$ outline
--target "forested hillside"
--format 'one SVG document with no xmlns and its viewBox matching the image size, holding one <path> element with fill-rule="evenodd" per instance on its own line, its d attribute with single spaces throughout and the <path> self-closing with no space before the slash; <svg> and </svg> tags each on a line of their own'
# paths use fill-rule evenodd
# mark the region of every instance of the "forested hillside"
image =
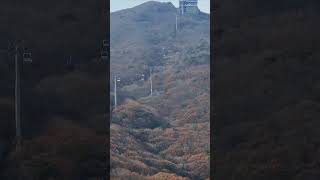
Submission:
<svg viewBox="0 0 320 180">
<path fill-rule="evenodd" d="M 114 87 L 113 76 L 117 76 L 121 78 L 117 85 L 118 107 L 113 109 L 111 129 L 111 173 L 112 179 L 127 179 L 131 178 L 144 179 L 209 179 L 210 138 L 209 133 L 210 125 L 209 121 L 210 73 L 210 66 L 209 15 L 203 13 L 191 16 L 178 16 L 178 31 L 175 30 L 176 15 L 177 9 L 170 3 L 160 3 L 151 1 L 133 8 L 111 13 L 111 99 L 111 103 L 113 107 Z M 152 77 L 153 91 L 152 97 L 150 90 L 151 82 Z"/>
<path fill-rule="evenodd" d="M 94 1 L 76 1 L 68 0 L 43 1 L 37 0 L 23 1 L 17 0 L 13 1 L 5 0 L 0 2 L 0 49 L 5 50 L 16 40 L 24 40 L 25 42 L 21 48 L 19 57 L 22 61 L 22 49 L 27 48 L 32 51 L 33 63 L 24 64 L 21 72 L 22 128 L 22 145 L 20 149 L 16 149 L 15 143 L 14 90 L 14 59 L 13 54 L 1 53 L 0 58 L 0 160 L 0 179 L 20 179 L 29 180 L 40 179 L 80 179 L 101 178 L 106 176 L 106 155 L 105 147 L 107 123 L 107 62 L 99 60 L 101 44 L 107 33 L 106 2 L 98 0 Z M 72 61 L 67 61 L 72 55 Z"/>
<path fill-rule="evenodd" d="M 318 1 L 310 0 L 303 1 L 295 0 L 273 0 L 269 1 L 247 0 L 241 1 L 223 0 L 214 2 L 214 27 L 213 31 L 215 47 L 214 78 L 215 91 L 214 96 L 214 105 L 215 111 L 214 124 L 215 137 L 213 142 L 215 147 L 215 179 L 257 180 L 255 179 L 292 180 L 319 179 L 319 169 L 319 90 L 320 76 L 319 69 L 320 65 L 319 56 L 320 40 L 319 31 L 320 27 L 318 23 L 320 5 Z"/>
</svg>

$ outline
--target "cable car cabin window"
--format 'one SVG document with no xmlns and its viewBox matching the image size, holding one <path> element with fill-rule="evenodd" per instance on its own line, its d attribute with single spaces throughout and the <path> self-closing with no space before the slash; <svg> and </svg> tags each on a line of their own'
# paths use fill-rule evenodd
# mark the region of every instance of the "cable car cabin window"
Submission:
<svg viewBox="0 0 320 180">
<path fill-rule="evenodd" d="M 103 47 L 101 50 L 101 57 L 102 59 L 106 59 L 110 56 L 109 55 L 107 47 Z"/>
<path fill-rule="evenodd" d="M 108 46 L 108 44 L 106 40 L 103 40 L 103 46 L 106 47 Z"/>
<path fill-rule="evenodd" d="M 32 62 L 32 57 L 31 53 L 23 53 L 23 61 L 26 62 Z"/>
<path fill-rule="evenodd" d="M 103 59 L 107 59 L 108 57 L 108 53 L 105 51 L 101 51 L 101 58 Z"/>
</svg>

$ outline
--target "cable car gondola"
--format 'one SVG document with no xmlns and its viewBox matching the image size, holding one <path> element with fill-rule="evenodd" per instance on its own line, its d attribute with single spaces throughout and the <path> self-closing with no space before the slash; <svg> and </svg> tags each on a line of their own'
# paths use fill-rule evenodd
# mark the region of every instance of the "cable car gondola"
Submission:
<svg viewBox="0 0 320 180">
<path fill-rule="evenodd" d="M 32 61 L 32 56 L 31 52 L 24 52 L 23 55 L 23 61 L 29 63 L 33 62 Z"/>
<path fill-rule="evenodd" d="M 103 47 L 107 47 L 108 45 L 107 40 L 103 40 Z"/>
<path fill-rule="evenodd" d="M 101 52 L 101 59 L 104 60 L 108 59 L 109 55 L 108 57 L 108 52 L 104 49 L 102 49 Z"/>
<path fill-rule="evenodd" d="M 106 40 L 103 40 L 102 48 L 100 54 L 102 60 L 105 60 L 109 58 L 108 47 L 109 46 Z"/>
</svg>

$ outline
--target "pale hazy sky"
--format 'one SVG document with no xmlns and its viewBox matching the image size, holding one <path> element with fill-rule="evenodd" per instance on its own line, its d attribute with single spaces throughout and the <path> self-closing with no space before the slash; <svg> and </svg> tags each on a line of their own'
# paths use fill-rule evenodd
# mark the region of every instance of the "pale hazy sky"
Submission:
<svg viewBox="0 0 320 180">
<path fill-rule="evenodd" d="M 110 11 L 112 12 L 117 11 L 119 10 L 133 7 L 148 1 L 151 1 L 149 0 L 110 0 Z M 198 0 L 198 5 L 201 11 L 208 13 L 210 13 L 210 0 Z M 158 0 L 156 1 L 165 2 L 172 2 L 177 8 L 178 6 L 179 0 Z"/>
</svg>

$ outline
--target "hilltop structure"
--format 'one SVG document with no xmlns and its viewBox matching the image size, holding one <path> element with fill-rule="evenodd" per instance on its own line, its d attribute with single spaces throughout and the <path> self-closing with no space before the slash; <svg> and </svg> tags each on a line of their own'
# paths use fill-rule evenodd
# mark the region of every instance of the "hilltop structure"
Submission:
<svg viewBox="0 0 320 180">
<path fill-rule="evenodd" d="M 179 3 L 179 9 L 178 9 L 180 14 L 182 15 L 187 14 L 195 14 L 199 13 L 200 9 L 199 11 L 198 4 L 198 0 L 180 0 Z"/>
</svg>

